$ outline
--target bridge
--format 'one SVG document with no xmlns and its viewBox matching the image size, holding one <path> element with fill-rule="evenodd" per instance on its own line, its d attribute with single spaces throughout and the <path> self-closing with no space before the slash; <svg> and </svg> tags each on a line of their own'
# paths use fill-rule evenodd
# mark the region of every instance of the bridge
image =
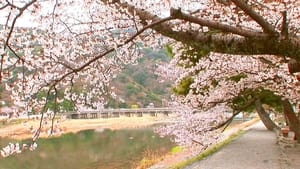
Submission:
<svg viewBox="0 0 300 169">
<path fill-rule="evenodd" d="M 160 108 L 133 108 L 127 109 L 129 108 L 113 109 L 108 109 L 94 110 L 90 110 L 75 112 L 67 113 L 65 114 L 67 118 L 76 119 L 88 119 L 105 118 L 118 117 L 122 116 L 129 117 L 134 117 L 134 116 L 138 117 L 142 117 L 145 115 L 149 115 L 155 117 L 159 115 L 157 114 L 161 114 L 165 116 L 169 116 L 169 114 L 170 114 L 177 111 L 176 109 L 168 107 L 162 107 Z"/>
</svg>

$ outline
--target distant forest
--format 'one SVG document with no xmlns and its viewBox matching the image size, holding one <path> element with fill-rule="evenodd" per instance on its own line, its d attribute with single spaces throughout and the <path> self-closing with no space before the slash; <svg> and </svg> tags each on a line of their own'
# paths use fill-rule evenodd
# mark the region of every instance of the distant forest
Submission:
<svg viewBox="0 0 300 169">
<path fill-rule="evenodd" d="M 142 107 L 153 106 L 157 107 L 166 106 L 171 94 L 171 82 L 167 81 L 160 82 L 158 76 L 155 72 L 158 64 L 164 62 L 168 62 L 170 59 L 165 49 L 153 50 L 149 48 L 144 48 L 142 52 L 143 52 L 144 56 L 138 60 L 138 64 L 134 65 L 126 65 L 124 69 L 119 74 L 112 82 L 113 90 L 117 94 L 117 99 L 109 98 L 106 107 L 115 108 L 121 108 Z"/>
</svg>

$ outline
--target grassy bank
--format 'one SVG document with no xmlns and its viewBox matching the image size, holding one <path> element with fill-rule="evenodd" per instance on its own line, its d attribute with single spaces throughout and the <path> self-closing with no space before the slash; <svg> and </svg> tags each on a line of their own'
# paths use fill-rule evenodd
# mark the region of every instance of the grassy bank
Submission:
<svg viewBox="0 0 300 169">
<path fill-rule="evenodd" d="M 172 167 L 170 168 L 173 169 L 180 169 L 184 168 L 184 167 L 196 162 L 202 160 L 207 157 L 213 154 L 218 151 L 223 147 L 235 139 L 242 135 L 245 131 L 243 130 L 239 130 L 237 133 L 233 134 L 226 139 L 220 142 L 219 142 L 211 147 L 205 150 L 205 151 L 194 157 L 185 161 L 179 163 Z"/>
</svg>

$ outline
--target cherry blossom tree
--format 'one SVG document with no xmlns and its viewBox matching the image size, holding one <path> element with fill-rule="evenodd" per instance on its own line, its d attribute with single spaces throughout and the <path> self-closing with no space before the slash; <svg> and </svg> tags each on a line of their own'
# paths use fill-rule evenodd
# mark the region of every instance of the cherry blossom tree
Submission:
<svg viewBox="0 0 300 169">
<path fill-rule="evenodd" d="M 171 1 L 169 5 L 171 6 L 169 15 L 172 17 L 172 20 L 153 27 L 155 31 L 165 36 L 173 39 L 182 43 L 175 51 L 174 63 L 171 68 L 178 65 L 184 68 L 182 71 L 172 69 L 167 73 L 172 76 L 179 77 L 179 83 L 188 84 L 189 89 L 182 101 L 200 107 L 214 106 L 218 103 L 233 101 L 233 99 L 240 95 L 245 95 L 244 91 L 250 87 L 252 94 L 260 95 L 259 97 L 247 96 L 254 98 L 252 103 L 256 105 L 256 108 L 260 115 L 266 114 L 261 104 L 261 93 L 265 90 L 275 92 L 275 96 L 282 97 L 282 105 L 289 124 L 292 130 L 299 136 L 299 122 L 291 108 L 291 103 L 295 105 L 298 101 L 299 86 L 297 76 L 293 74 L 299 72 L 299 2 L 295 1 L 251 1 L 234 0 L 230 1 L 199 1 L 188 3 L 182 3 L 178 1 Z M 110 2 L 116 5 L 116 8 L 125 8 L 130 9 L 132 13 L 138 15 L 144 23 L 151 21 L 162 20 L 163 13 L 154 13 L 156 6 L 155 2 L 146 8 L 138 4 L 129 3 L 116 0 Z M 226 80 L 224 80 L 224 76 L 230 79 L 235 76 L 242 80 L 242 86 L 235 82 L 231 84 Z M 212 58 L 212 55 L 217 55 L 223 65 L 214 67 L 207 70 L 207 65 L 214 65 L 217 60 Z M 269 129 L 277 128 L 265 115 L 261 117 Z M 233 64 L 238 67 L 228 67 L 222 71 L 223 66 L 227 67 L 227 64 Z M 218 74 L 223 77 L 222 81 L 213 78 Z M 252 59 L 245 57 L 240 58 L 240 55 L 252 55 Z M 207 63 L 202 57 L 212 61 L 212 63 Z M 229 63 L 225 63 L 224 59 L 229 59 Z M 235 71 L 233 72 L 228 72 L 227 68 Z M 262 66 L 266 61 L 269 65 Z M 252 72 L 257 76 L 250 76 Z M 251 71 L 254 66 L 256 71 Z M 235 59 L 243 59 L 239 62 Z M 180 49 L 186 50 L 182 53 Z M 269 73 L 264 75 L 264 71 Z M 224 87 L 215 88 L 222 85 Z M 212 85 L 214 90 L 210 89 Z M 206 90 L 206 93 L 200 90 Z M 279 68 L 273 69 L 274 66 Z M 246 84 L 243 80 L 247 80 Z"/>
<path fill-rule="evenodd" d="M 264 89 L 271 90 L 283 98 L 285 107 L 289 107 L 297 102 L 298 86 L 294 76 L 288 74 L 286 67 L 288 62 L 297 63 L 292 65 L 299 65 L 300 47 L 299 31 L 300 5 L 298 0 L 195 0 L 191 1 L 175 0 L 162 1 L 156 0 L 100 0 L 96 1 L 88 0 L 81 1 L 67 0 L 62 2 L 57 0 L 30 0 L 20 1 L 6 0 L 0 2 L 0 9 L 1 27 L 0 34 L 2 46 L 0 50 L 1 57 L 0 74 L 1 84 L 5 84 L 6 89 L 11 91 L 14 102 L 29 111 L 48 112 L 47 103 L 53 102 L 57 105 L 65 100 L 73 102 L 78 108 L 86 106 L 97 107 L 106 103 L 102 96 L 107 93 L 109 81 L 125 64 L 135 63 L 137 58 L 141 57 L 140 48 L 144 46 L 159 47 L 166 45 L 174 46 L 176 53 L 174 57 L 174 63 L 181 66 L 180 70 L 174 69 L 168 74 L 182 78 L 192 75 L 191 89 L 182 100 L 191 105 L 209 108 L 217 106 L 211 103 L 233 100 L 234 96 L 241 95 L 248 87 L 254 91 L 259 90 L 262 85 Z M 235 76 L 242 76 L 247 76 L 234 83 L 225 79 Z M 43 122 L 35 133 L 33 137 L 32 146 L 38 138 Z M 300 70 L 296 66 L 292 66 L 291 73 L 296 73 Z M 293 124 L 294 112 L 287 108 L 292 116 L 289 121 Z M 202 75 L 209 79 L 206 84 L 198 75 Z M 55 114 L 60 111 L 60 106 L 55 106 L 53 110 Z M 228 65 L 240 65 L 239 69 Z M 217 120 L 217 125 L 222 124 L 222 120 Z M 211 72 L 202 73 L 204 68 Z M 222 88 L 229 92 L 221 93 Z M 234 89 L 233 97 L 229 91 Z M 189 49 L 184 52 L 180 52 L 181 49 Z M 218 68 L 223 68 L 224 72 L 220 72 Z M 263 62 L 271 62 L 269 66 Z M 207 68 L 204 64 L 212 65 Z M 209 77 L 216 77 L 215 81 Z M 207 91 L 212 92 L 206 96 Z M 211 86 L 216 86 L 212 91 Z M 276 73 L 280 73 L 277 78 Z"/>
<path fill-rule="evenodd" d="M 60 2 L 56 0 L 52 1 L 39 1 L 35 0 L 27 1 L 0 1 L 1 18 L 2 22 L 0 34 L 2 42 L 0 76 L 1 84 L 5 84 L 6 90 L 10 90 L 15 104 L 32 112 L 34 111 L 41 112 L 41 119 L 39 128 L 33 134 L 32 144 L 20 147 L 13 144 L 9 145 L 0 152 L 5 156 L 27 149 L 34 149 L 36 140 L 42 131 L 44 117 L 45 113 L 49 111 L 47 106 L 49 102 L 54 102 L 54 114 L 52 117 L 52 125 L 49 134 L 53 134 L 54 128 L 54 120 L 56 113 L 60 111 L 59 103 L 67 100 L 73 102 L 79 109 L 87 106 L 96 108 L 106 103 L 102 96 L 108 93 L 108 84 L 111 78 L 126 64 L 135 63 L 137 58 L 142 57 L 139 50 L 142 46 L 142 38 L 155 39 L 155 36 L 150 36 L 146 30 L 154 25 L 164 21 L 164 20 L 144 26 L 137 24 L 134 17 L 130 16 L 126 11 L 120 11 L 100 2 L 88 1 L 68 1 Z"/>
<path fill-rule="evenodd" d="M 206 110 L 207 114 L 202 112 L 202 116 L 206 115 L 211 116 L 210 112 L 215 112 L 215 110 L 220 104 L 228 108 L 218 108 L 218 113 L 214 113 L 217 117 L 223 114 L 223 119 L 213 118 L 209 117 L 206 123 L 201 122 L 198 127 L 193 127 L 197 134 L 203 131 L 212 131 L 229 124 L 236 115 L 243 111 L 251 111 L 256 110 L 267 128 L 271 130 L 280 128 L 271 120 L 261 103 L 267 104 L 275 109 L 275 111 L 282 110 L 281 103 L 284 104 L 284 100 L 288 100 L 293 103 L 297 103 L 299 96 L 299 81 L 297 77 L 289 73 L 288 64 L 284 63 L 284 59 L 271 55 L 231 55 L 212 53 L 208 56 L 203 58 L 193 66 L 188 68 L 175 65 L 187 65 L 175 59 L 167 66 L 161 66 L 162 71 L 170 72 L 170 69 L 182 69 L 171 72 L 182 72 L 177 76 L 173 76 L 177 81 L 177 86 L 175 89 L 178 95 L 177 99 L 195 108 L 200 108 Z M 192 114 L 183 116 L 186 119 L 180 130 L 186 126 L 192 126 L 198 123 L 188 121 L 192 120 L 196 121 L 197 115 Z M 183 132 L 178 138 L 189 138 Z M 169 128 L 163 131 L 167 133 L 174 130 Z M 177 50 L 177 54 L 181 56 L 180 50 Z M 231 117 L 227 112 L 232 112 Z M 295 134 L 299 130 L 296 127 Z M 283 107 L 285 112 L 287 107 Z M 184 90 L 180 89 L 183 85 Z"/>
</svg>

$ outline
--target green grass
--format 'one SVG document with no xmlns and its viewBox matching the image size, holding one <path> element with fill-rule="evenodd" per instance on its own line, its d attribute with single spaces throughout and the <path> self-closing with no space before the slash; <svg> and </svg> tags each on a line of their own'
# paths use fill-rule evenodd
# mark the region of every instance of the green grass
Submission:
<svg viewBox="0 0 300 169">
<path fill-rule="evenodd" d="M 229 143 L 233 141 L 235 139 L 242 135 L 242 134 L 246 132 L 244 130 L 240 130 L 236 133 L 231 135 L 226 139 L 220 142 L 215 144 L 215 145 L 209 148 L 203 152 L 196 156 L 192 158 L 185 161 L 181 162 L 177 164 L 170 168 L 173 169 L 180 169 L 184 168 L 184 167 L 196 162 L 202 160 L 207 157 L 213 154 Z"/>
<path fill-rule="evenodd" d="M 180 146 L 177 146 L 173 147 L 170 151 L 171 154 L 175 154 L 183 151 L 183 148 Z"/>
</svg>

